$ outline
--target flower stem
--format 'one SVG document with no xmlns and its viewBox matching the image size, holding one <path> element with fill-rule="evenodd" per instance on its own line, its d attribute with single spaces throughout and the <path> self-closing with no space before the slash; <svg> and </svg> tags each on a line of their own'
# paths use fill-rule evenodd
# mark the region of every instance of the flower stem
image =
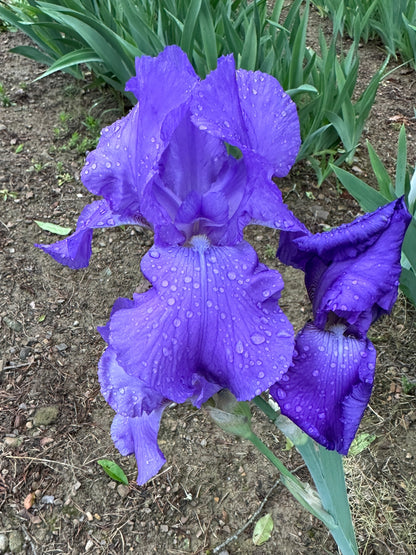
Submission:
<svg viewBox="0 0 416 555">
<path fill-rule="evenodd" d="M 278 413 L 261 397 L 256 397 L 253 401 L 293 443 L 301 455 L 306 464 L 313 479 L 319 495 L 319 505 L 316 507 L 316 499 L 311 498 L 311 492 L 307 485 L 300 484 L 304 489 L 292 491 L 293 486 L 292 482 L 284 483 L 305 508 L 323 521 L 330 531 L 343 555 L 359 555 L 349 505 L 345 481 L 345 477 L 341 455 L 334 451 L 330 451 L 319 445 L 288 419 Z M 283 476 L 288 476 L 280 469 L 283 465 L 279 460 L 279 465 L 275 464 L 276 456 L 271 457 L 250 438 L 249 438 L 270 461 L 276 466 Z M 285 469 L 288 474 L 292 476 L 289 470 Z"/>
</svg>

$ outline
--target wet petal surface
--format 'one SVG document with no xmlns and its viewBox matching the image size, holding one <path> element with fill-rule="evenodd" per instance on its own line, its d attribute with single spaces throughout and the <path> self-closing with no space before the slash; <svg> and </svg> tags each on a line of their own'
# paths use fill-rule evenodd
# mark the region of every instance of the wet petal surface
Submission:
<svg viewBox="0 0 416 555">
<path fill-rule="evenodd" d="M 96 149 L 88 155 L 85 167 L 80 174 L 85 187 L 95 194 L 103 196 L 108 202 L 112 209 L 122 215 L 132 216 L 142 212 L 142 197 L 145 187 L 158 170 L 157 164 L 173 133 L 185 114 L 190 100 L 192 90 L 198 79 L 185 54 L 177 46 L 170 46 L 155 58 L 144 56 L 136 60 L 136 75 L 127 83 L 126 90 L 133 92 L 138 99 L 138 103 L 128 115 L 103 130 L 99 143 Z"/>
<path fill-rule="evenodd" d="M 119 415 L 115 415 L 111 428 L 111 436 L 116 447 L 122 455 L 126 456 L 134 453 L 137 461 L 138 471 L 137 484 L 142 485 L 155 476 L 166 461 L 164 456 L 158 445 L 157 440 L 161 417 L 164 409 L 167 405 L 163 405 L 149 414 L 144 413 L 141 417 L 132 418 Z"/>
<path fill-rule="evenodd" d="M 282 88 L 276 79 L 267 74 L 242 70 L 235 71 L 235 65 L 232 55 L 218 59 L 217 69 L 211 72 L 197 87 L 192 103 L 193 121 L 202 129 L 241 149 L 243 154 L 248 151 L 260 157 L 270 168 L 270 175 L 282 176 L 286 175 L 295 161 L 300 145 L 300 132 L 296 106 Z"/>
<path fill-rule="evenodd" d="M 346 224 L 327 232 L 314 235 L 307 233 L 298 236 L 288 233 L 282 233 L 278 253 L 282 262 L 292 265 L 305 271 L 305 282 L 312 302 L 316 326 L 323 328 L 331 311 L 352 325 L 357 332 L 364 336 L 373 321 L 382 314 L 390 311 L 397 297 L 397 290 L 401 269 L 400 259 L 402 242 L 410 219 L 402 198 L 379 209 L 375 212 L 359 218 L 350 224 Z"/>
<path fill-rule="evenodd" d="M 142 262 L 142 271 L 154 287 L 147 292 L 134 297 L 134 308 L 120 309 L 112 315 L 109 325 L 109 344 L 115 352 L 119 363 L 128 374 L 138 377 L 150 387 L 175 402 L 182 402 L 195 394 L 195 384 L 199 384 L 201 391 L 199 396 L 200 404 L 212 395 L 212 385 L 229 388 L 239 400 L 247 400 L 265 390 L 287 371 L 293 352 L 293 333 L 291 325 L 278 306 L 278 300 L 283 284 L 279 274 L 259 264 L 255 252 L 249 244 L 243 243 L 237 247 L 212 247 L 196 242 L 192 248 L 151 249 Z"/>
<path fill-rule="evenodd" d="M 88 266 L 92 251 L 91 246 L 93 229 L 111 227 L 127 224 L 143 225 L 138 219 L 129 217 L 122 217 L 112 211 L 105 200 L 100 200 L 85 206 L 78 220 L 76 230 L 73 234 L 62 240 L 49 245 L 39 244 L 35 245 L 47 253 L 58 262 L 71 268 L 78 269 Z"/>
<path fill-rule="evenodd" d="M 311 324 L 307 324 L 297 336 L 293 364 L 286 375 L 269 390 L 279 404 L 281 411 L 316 441 L 329 449 L 336 450 L 342 454 L 347 454 L 371 395 L 376 358 L 375 349 L 369 340 L 347 337 L 343 334 L 345 326 L 335 326 L 326 332 Z"/>
</svg>

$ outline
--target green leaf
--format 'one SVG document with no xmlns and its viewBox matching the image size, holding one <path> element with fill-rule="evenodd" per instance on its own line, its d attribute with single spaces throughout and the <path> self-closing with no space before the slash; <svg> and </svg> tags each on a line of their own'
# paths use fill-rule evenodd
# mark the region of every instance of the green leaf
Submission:
<svg viewBox="0 0 416 555">
<path fill-rule="evenodd" d="M 405 181 L 407 161 L 407 148 L 406 133 L 404 125 L 402 125 L 399 133 L 398 150 L 396 168 L 396 172 L 395 189 L 397 197 L 399 197 L 403 195 L 405 191 Z"/>
<path fill-rule="evenodd" d="M 189 58 L 192 58 L 192 53 L 194 37 L 199 14 L 201 7 L 201 0 L 197 0 L 190 3 L 190 7 L 183 25 L 182 35 L 181 40 L 180 47 L 187 53 Z"/>
<path fill-rule="evenodd" d="M 22 55 L 28 58 L 32 59 L 41 64 L 47 65 L 51 65 L 54 60 L 48 55 L 41 52 L 37 49 L 33 47 L 29 46 L 25 46 L 21 45 L 23 46 L 18 46 L 9 50 L 11 52 Z"/>
<path fill-rule="evenodd" d="M 390 200 L 394 199 L 391 189 L 391 180 L 389 175 L 384 165 L 381 161 L 371 144 L 367 140 L 367 147 L 373 171 L 377 179 L 378 184 L 380 192 L 383 196 Z"/>
<path fill-rule="evenodd" d="M 84 48 L 73 52 L 70 52 L 61 57 L 52 64 L 47 71 L 35 79 L 35 81 L 43 78 L 57 71 L 61 71 L 69 67 L 83 63 L 86 64 L 90 62 L 100 62 L 103 60 L 90 48 Z"/>
<path fill-rule="evenodd" d="M 48 231 L 55 234 L 62 235 L 64 236 L 69 234 L 71 232 L 71 228 L 68 228 L 57 225 L 49 222 L 45 222 L 34 220 L 37 225 L 42 229 L 46 231 Z"/>
<path fill-rule="evenodd" d="M 214 25 L 210 8 L 209 0 L 203 0 L 199 16 L 199 21 L 202 40 L 208 70 L 212 70 L 216 68 L 217 64 L 217 54 L 216 37 Z"/>
<path fill-rule="evenodd" d="M 363 451 L 376 439 L 376 435 L 364 432 L 357 435 L 353 441 L 350 447 L 348 455 L 355 456 Z"/>
<path fill-rule="evenodd" d="M 413 304 L 416 307 L 416 274 L 410 269 L 402 268 L 402 272 L 400 278 L 400 287 L 403 292 Z"/>
<path fill-rule="evenodd" d="M 128 480 L 123 470 L 114 462 L 106 459 L 102 459 L 97 461 L 97 462 L 103 469 L 109 477 L 118 482 L 128 485 Z"/>
<path fill-rule="evenodd" d="M 253 533 L 253 541 L 254 545 L 259 546 L 266 542 L 270 539 L 274 524 L 272 518 L 270 514 L 266 514 L 266 515 L 259 519 L 255 526 Z"/>
<path fill-rule="evenodd" d="M 330 165 L 339 180 L 348 191 L 360 204 L 363 209 L 368 212 L 371 212 L 375 210 L 379 207 L 385 205 L 390 199 L 387 199 L 377 191 L 355 176 L 344 170 L 333 165 Z"/>
</svg>

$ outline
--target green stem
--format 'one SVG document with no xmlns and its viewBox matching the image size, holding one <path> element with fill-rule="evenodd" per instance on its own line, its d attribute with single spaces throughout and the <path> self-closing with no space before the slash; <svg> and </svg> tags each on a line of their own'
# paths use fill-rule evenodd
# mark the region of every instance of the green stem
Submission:
<svg viewBox="0 0 416 555">
<path fill-rule="evenodd" d="M 284 476 L 290 480 L 294 481 L 300 488 L 303 485 L 301 481 L 287 469 L 284 465 L 274 454 L 261 440 L 253 431 L 250 436 L 246 438 L 252 442 L 255 447 L 278 469 L 282 476 Z"/>
<path fill-rule="evenodd" d="M 307 466 L 316 486 L 322 506 L 322 510 L 316 510 L 316 504 L 309 499 L 303 503 L 305 491 L 292 491 L 290 483 L 285 484 L 296 498 L 313 514 L 322 520 L 330 531 L 343 555 L 359 555 L 349 505 L 345 481 L 345 477 L 341 455 L 334 451 L 330 451 L 319 445 L 289 420 L 275 411 L 262 397 L 256 397 L 253 401 L 266 415 L 292 442 L 300 453 Z M 281 461 L 278 466 L 270 456 L 263 451 L 265 446 L 261 448 L 249 438 L 259 449 L 276 467 L 281 472 Z M 290 472 L 286 468 L 287 473 L 292 476 Z"/>
</svg>

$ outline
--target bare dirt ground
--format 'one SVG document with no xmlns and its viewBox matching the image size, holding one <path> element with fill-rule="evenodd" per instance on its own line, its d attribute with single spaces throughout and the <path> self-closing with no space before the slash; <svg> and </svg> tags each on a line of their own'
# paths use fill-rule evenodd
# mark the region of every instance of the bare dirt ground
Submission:
<svg viewBox="0 0 416 555">
<path fill-rule="evenodd" d="M 0 80 L 7 100 L 0 103 L 0 553 L 67 554 L 187 554 L 210 553 L 244 526 L 266 498 L 258 517 L 271 513 L 275 526 L 271 539 L 258 548 L 251 541 L 254 522 L 223 550 L 230 554 L 310 554 L 337 553 L 336 547 L 325 528 L 300 507 L 279 483 L 273 467 L 255 453 L 251 446 L 220 431 L 203 412 L 181 406 L 165 411 L 159 440 L 168 462 L 158 476 L 142 488 L 135 485 L 135 458 L 122 458 L 113 446 L 109 432 L 113 413 L 101 396 L 95 369 L 105 345 L 95 329 L 107 321 L 114 299 L 147 288 L 139 269 L 140 259 L 152 243 L 151 233 L 130 227 L 95 231 L 93 259 L 88 270 L 74 271 L 61 267 L 32 245 L 55 240 L 33 222 L 37 219 L 73 228 L 82 207 L 92 199 L 78 178 L 83 162 L 81 140 L 87 145 L 94 133 L 86 124 L 94 117 L 103 126 L 121 116 L 123 105 L 108 91 L 83 89 L 84 84 L 60 73 L 33 83 L 43 68 L 8 51 L 9 47 L 28 42 L 20 33 L 0 33 Z M 349 493 L 361 554 L 416 554 L 416 404 L 415 395 L 416 341 L 415 310 L 401 294 L 393 314 L 372 328 L 370 337 L 379 352 L 375 390 L 359 431 L 375 434 L 376 440 L 360 454 L 345 460 Z M 399 124 L 405 123 L 409 141 L 410 160 L 416 162 L 414 104 L 416 72 L 402 67 L 383 81 L 354 164 L 354 171 L 373 185 L 364 140 L 368 137 L 391 171 L 394 166 Z M 317 189 L 313 171 L 306 164 L 295 166 L 289 177 L 279 183 L 292 210 L 314 231 L 352 219 L 360 213 L 359 206 L 330 179 Z M 300 273 L 279 266 L 273 257 L 279 239 L 274 231 L 251 227 L 247 235 L 264 262 L 282 272 L 286 285 L 282 307 L 299 330 L 308 318 L 309 308 Z M 302 465 L 294 450 L 284 451 L 285 440 L 254 410 L 255 429 L 292 470 Z M 361 50 L 361 79 L 364 84 L 385 59 L 382 51 L 375 45 L 364 45 Z M 128 486 L 118 485 L 105 474 L 96 461 L 105 457 L 121 464 L 130 481 Z M 308 474 L 302 467 L 297 474 L 306 481 Z"/>
</svg>

